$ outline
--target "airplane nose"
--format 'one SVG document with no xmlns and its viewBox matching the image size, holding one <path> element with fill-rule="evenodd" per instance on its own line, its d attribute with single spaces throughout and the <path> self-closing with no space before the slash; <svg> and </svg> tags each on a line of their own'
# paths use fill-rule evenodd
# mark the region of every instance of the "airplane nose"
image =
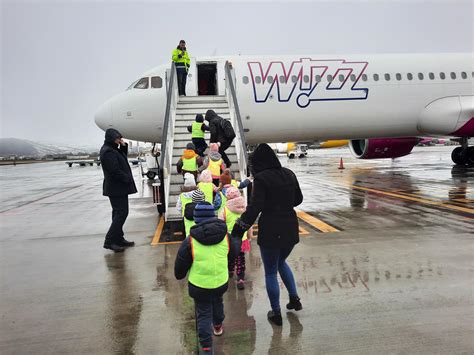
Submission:
<svg viewBox="0 0 474 355">
<path fill-rule="evenodd" d="M 104 130 L 113 126 L 113 122 L 112 107 L 110 103 L 106 102 L 99 107 L 95 114 L 95 115 L 94 119 L 97 126 Z"/>
</svg>

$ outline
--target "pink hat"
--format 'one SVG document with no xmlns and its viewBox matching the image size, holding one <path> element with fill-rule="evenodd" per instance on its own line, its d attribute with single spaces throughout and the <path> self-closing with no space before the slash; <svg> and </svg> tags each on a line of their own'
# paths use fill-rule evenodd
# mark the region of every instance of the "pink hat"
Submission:
<svg viewBox="0 0 474 355">
<path fill-rule="evenodd" d="M 216 143 L 211 143 L 210 146 L 210 148 L 209 148 L 211 152 L 218 152 L 219 148 L 219 145 Z"/>
<path fill-rule="evenodd" d="M 199 181 L 202 182 L 207 183 L 212 182 L 212 176 L 211 171 L 206 169 L 207 170 L 202 171 L 201 175 L 200 173 Z"/>
<path fill-rule="evenodd" d="M 231 200 L 233 199 L 241 196 L 240 191 L 236 188 L 232 186 L 226 189 L 226 195 L 227 199 Z"/>
</svg>

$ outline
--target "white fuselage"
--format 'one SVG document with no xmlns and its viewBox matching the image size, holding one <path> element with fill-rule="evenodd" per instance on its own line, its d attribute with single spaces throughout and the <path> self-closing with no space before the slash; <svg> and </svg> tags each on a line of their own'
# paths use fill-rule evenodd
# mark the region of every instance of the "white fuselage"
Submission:
<svg viewBox="0 0 474 355">
<path fill-rule="evenodd" d="M 474 61 L 471 53 L 447 54 L 404 54 L 358 55 L 244 56 L 192 58 L 186 91 L 188 96 L 198 95 L 199 86 L 197 65 L 204 63 L 216 64 L 217 72 L 217 95 L 225 95 L 224 68 L 227 61 L 232 63 L 236 80 L 235 86 L 247 143 L 326 140 L 331 139 L 355 139 L 389 137 L 410 137 L 432 135 L 466 135 L 471 136 L 471 130 L 459 130 L 474 118 Z M 155 68 L 141 76 L 149 79 L 148 89 L 132 88 L 110 99 L 100 107 L 96 115 L 96 122 L 101 129 L 116 128 L 127 138 L 144 141 L 161 142 L 166 103 L 167 72 L 171 65 L 164 65 Z M 155 88 L 151 88 L 153 78 Z"/>
</svg>

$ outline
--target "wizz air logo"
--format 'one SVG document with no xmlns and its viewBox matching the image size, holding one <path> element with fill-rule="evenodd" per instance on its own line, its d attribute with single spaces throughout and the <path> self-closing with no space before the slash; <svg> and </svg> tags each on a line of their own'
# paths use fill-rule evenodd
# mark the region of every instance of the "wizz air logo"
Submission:
<svg viewBox="0 0 474 355">
<path fill-rule="evenodd" d="M 325 60 L 314 60 L 310 58 L 301 58 L 300 60 L 292 62 L 289 67 L 280 61 L 271 61 L 265 69 L 261 62 L 247 62 L 253 86 L 255 103 L 264 103 L 270 98 L 276 97 L 279 102 L 289 102 L 295 97 L 296 104 L 301 108 L 305 108 L 313 101 L 356 100 L 367 100 L 369 88 L 358 87 L 359 81 L 369 62 L 348 62 L 343 59 Z M 333 80 L 328 81 L 328 76 Z"/>
</svg>

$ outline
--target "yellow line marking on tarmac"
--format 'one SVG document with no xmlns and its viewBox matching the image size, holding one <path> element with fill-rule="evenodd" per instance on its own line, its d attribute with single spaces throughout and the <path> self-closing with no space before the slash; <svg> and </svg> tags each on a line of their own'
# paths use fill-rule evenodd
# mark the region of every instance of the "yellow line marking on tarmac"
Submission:
<svg viewBox="0 0 474 355">
<path fill-rule="evenodd" d="M 163 230 L 164 224 L 164 217 L 160 216 L 160 219 L 158 225 L 151 243 L 151 246 L 154 246 L 159 244 L 160 238 Z"/>
<path fill-rule="evenodd" d="M 381 190 L 363 187 L 355 185 L 350 185 L 352 188 L 365 191 L 372 192 L 388 196 L 395 197 L 412 201 L 418 202 L 429 205 L 436 206 L 461 212 L 470 214 L 474 214 L 474 209 L 467 208 L 445 203 L 445 202 L 436 201 L 429 199 L 418 197 L 414 197 Z"/>
<path fill-rule="evenodd" d="M 304 221 L 309 224 L 313 227 L 324 233 L 333 232 L 339 232 L 339 230 L 329 225 L 315 217 L 303 211 L 299 210 L 297 210 L 297 216 Z"/>
</svg>

